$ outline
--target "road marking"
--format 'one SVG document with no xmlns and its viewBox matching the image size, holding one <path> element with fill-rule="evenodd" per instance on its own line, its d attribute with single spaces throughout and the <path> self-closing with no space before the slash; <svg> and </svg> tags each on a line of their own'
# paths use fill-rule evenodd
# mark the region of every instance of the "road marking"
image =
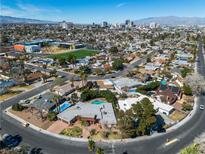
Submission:
<svg viewBox="0 0 205 154">
<path fill-rule="evenodd" d="M 177 139 L 174 139 L 166 143 L 165 142 L 165 146 L 168 146 L 180 140 L 176 138 Z"/>
<path fill-rule="evenodd" d="M 112 154 L 115 154 L 115 150 L 114 143 L 112 145 Z"/>
</svg>

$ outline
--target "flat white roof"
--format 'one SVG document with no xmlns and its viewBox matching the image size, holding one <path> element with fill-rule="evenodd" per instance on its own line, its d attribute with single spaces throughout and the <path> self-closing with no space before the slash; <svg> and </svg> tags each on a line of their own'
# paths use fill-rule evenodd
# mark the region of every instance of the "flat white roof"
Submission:
<svg viewBox="0 0 205 154">
<path fill-rule="evenodd" d="M 147 98 L 153 103 L 154 107 L 155 110 L 159 109 L 169 112 L 173 110 L 175 108 L 167 104 L 165 104 L 151 98 L 141 95 L 139 97 L 129 98 L 127 98 L 123 100 L 118 100 L 118 102 L 120 109 L 124 111 L 129 110 L 132 106 L 132 105 L 137 103 L 141 101 L 143 98 Z"/>
</svg>

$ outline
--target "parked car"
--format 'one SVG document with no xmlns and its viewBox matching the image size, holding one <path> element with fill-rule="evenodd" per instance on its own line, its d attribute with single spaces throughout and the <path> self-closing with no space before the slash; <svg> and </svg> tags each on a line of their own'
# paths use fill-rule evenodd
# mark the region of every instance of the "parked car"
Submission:
<svg viewBox="0 0 205 154">
<path fill-rule="evenodd" d="M 30 124 L 28 123 L 23 123 L 21 124 L 25 127 L 29 127 Z"/>
<path fill-rule="evenodd" d="M 204 105 L 200 105 L 199 109 L 200 107 L 200 110 L 204 110 Z"/>
<path fill-rule="evenodd" d="M 4 134 L 2 138 L 3 139 L 3 143 L 6 147 L 10 148 L 18 146 L 22 139 L 21 136 L 17 135 L 13 136 L 8 134 Z"/>
</svg>

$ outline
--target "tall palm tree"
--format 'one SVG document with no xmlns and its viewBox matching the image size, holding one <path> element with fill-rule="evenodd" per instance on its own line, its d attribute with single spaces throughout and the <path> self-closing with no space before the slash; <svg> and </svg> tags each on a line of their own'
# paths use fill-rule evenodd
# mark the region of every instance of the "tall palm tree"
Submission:
<svg viewBox="0 0 205 154">
<path fill-rule="evenodd" d="M 81 71 L 80 76 L 82 83 L 82 85 L 85 86 L 85 82 L 87 81 L 87 76 L 88 78 L 87 73 L 86 75 L 83 71 L 82 73 Z"/>
</svg>

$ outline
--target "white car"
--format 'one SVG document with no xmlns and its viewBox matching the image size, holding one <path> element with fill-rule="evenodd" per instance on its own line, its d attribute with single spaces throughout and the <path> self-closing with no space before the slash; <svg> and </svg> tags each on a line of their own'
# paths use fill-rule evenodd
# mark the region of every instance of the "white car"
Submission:
<svg viewBox="0 0 205 154">
<path fill-rule="evenodd" d="M 199 109 L 200 107 L 200 110 L 204 110 L 204 105 L 200 105 Z"/>
</svg>

